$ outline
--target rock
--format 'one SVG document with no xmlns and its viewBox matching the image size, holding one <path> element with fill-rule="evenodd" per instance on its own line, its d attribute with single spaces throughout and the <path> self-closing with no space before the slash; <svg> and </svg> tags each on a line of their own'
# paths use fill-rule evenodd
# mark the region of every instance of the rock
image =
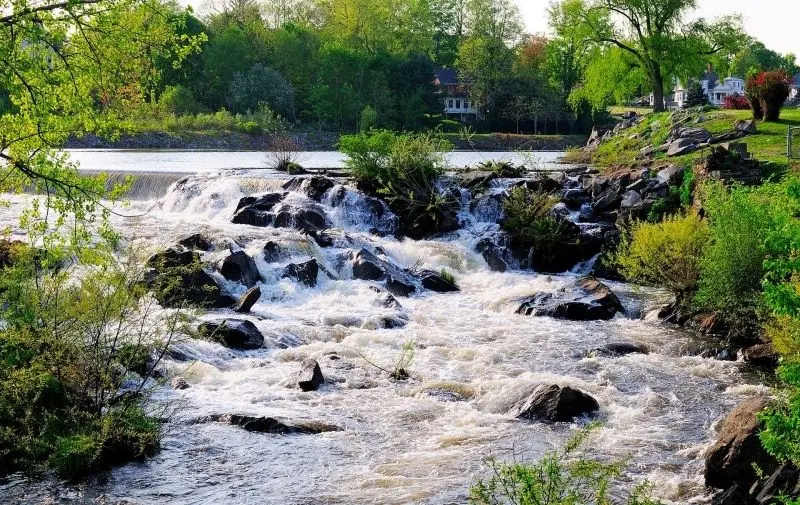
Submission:
<svg viewBox="0 0 800 505">
<path fill-rule="evenodd" d="M 419 273 L 423 288 L 440 293 L 451 292 L 456 292 L 461 290 L 459 288 L 455 283 L 448 280 L 436 272 L 426 270 Z"/>
<path fill-rule="evenodd" d="M 274 263 L 282 261 L 288 258 L 289 254 L 287 250 L 282 246 L 278 243 L 273 241 L 268 241 L 264 246 L 263 250 L 264 254 L 264 258 L 267 263 Z"/>
<path fill-rule="evenodd" d="M 335 237 L 327 230 L 323 230 L 318 232 L 314 231 L 310 231 L 309 234 L 317 244 L 321 248 L 333 247 Z"/>
<path fill-rule="evenodd" d="M 318 176 L 313 176 L 302 178 L 293 178 L 282 185 L 284 190 L 303 193 L 310 198 L 319 202 L 327 191 L 334 187 L 334 182 L 326 177 Z"/>
<path fill-rule="evenodd" d="M 251 321 L 239 319 L 225 319 L 220 322 L 206 322 L 201 324 L 198 328 L 199 333 L 203 336 L 230 348 L 244 350 L 258 349 L 262 347 L 264 342 L 264 337 L 254 324 Z"/>
<path fill-rule="evenodd" d="M 341 429 L 337 427 L 323 423 L 313 422 L 292 422 L 280 420 L 272 417 L 261 417 L 233 414 L 227 414 L 223 415 L 212 415 L 206 419 L 216 422 L 228 423 L 232 425 L 241 427 L 247 431 L 254 432 L 285 435 L 294 434 L 316 434 L 334 431 L 340 431 Z"/>
<path fill-rule="evenodd" d="M 251 196 L 243 197 L 239 202 L 235 213 L 231 221 L 236 224 L 246 224 L 254 226 L 269 226 L 275 218 L 270 212 L 275 206 L 281 202 L 286 195 L 285 193 L 270 193 L 259 196 Z"/>
<path fill-rule="evenodd" d="M 712 500 L 711 505 L 756 505 L 749 493 L 737 484 L 734 485 L 717 495 Z"/>
<path fill-rule="evenodd" d="M 501 248 L 488 238 L 483 238 L 476 245 L 476 249 L 482 256 L 487 263 L 491 271 L 498 272 L 505 272 L 507 269 L 507 265 L 502 255 Z"/>
<path fill-rule="evenodd" d="M 680 139 L 690 141 L 694 144 L 700 144 L 708 142 L 711 139 L 712 135 L 709 131 L 703 128 L 691 127 L 686 128 L 679 126 L 675 126 L 670 133 L 667 142 L 672 143 Z"/>
<path fill-rule="evenodd" d="M 683 179 L 683 175 L 686 169 L 677 165 L 671 165 L 664 168 L 657 173 L 656 178 L 660 182 L 672 185 L 677 185 L 681 183 Z"/>
<path fill-rule="evenodd" d="M 758 479 L 752 464 L 758 465 L 766 473 L 772 472 L 777 466 L 776 461 L 763 449 L 758 434 L 761 427 L 757 415 L 767 405 L 763 398 L 750 398 L 737 405 L 724 420 L 718 439 L 706 453 L 704 474 L 706 486 L 725 489 L 736 483 L 740 483 L 748 487 Z"/>
<path fill-rule="evenodd" d="M 621 198 L 620 206 L 624 208 L 634 208 L 640 206 L 643 202 L 641 195 L 636 191 L 631 190 L 624 193 Z"/>
<path fill-rule="evenodd" d="M 176 308 L 188 305 L 210 308 L 221 308 L 231 306 L 236 300 L 223 292 L 215 279 L 211 275 L 204 271 L 199 261 L 199 253 L 188 251 L 179 246 L 158 253 L 150 257 L 146 262 L 146 266 L 150 268 L 145 277 L 145 282 L 160 304 L 165 307 Z"/>
<path fill-rule="evenodd" d="M 385 308 L 402 309 L 402 306 L 399 302 L 391 293 L 383 291 L 379 287 L 372 286 L 371 288 L 378 293 L 377 301 L 376 302 L 378 306 Z"/>
<path fill-rule="evenodd" d="M 388 291 L 392 294 L 396 296 L 407 297 L 416 292 L 416 287 L 412 284 L 403 280 L 388 277 L 385 284 Z"/>
<path fill-rule="evenodd" d="M 562 189 L 563 185 L 562 183 L 555 179 L 546 175 L 539 173 L 530 178 L 524 180 L 514 185 L 516 186 L 520 186 L 531 191 L 539 191 L 551 193 Z"/>
<path fill-rule="evenodd" d="M 765 481 L 759 481 L 750 489 L 750 495 L 755 497 L 755 503 L 758 505 L 769 505 L 782 502 L 778 498 L 782 496 L 796 497 L 800 496 L 800 472 L 790 462 L 782 465 Z"/>
<path fill-rule="evenodd" d="M 317 361 L 313 359 L 307 359 L 302 364 L 299 372 L 297 382 L 300 389 L 304 391 L 314 391 L 324 384 L 325 380 Z"/>
<path fill-rule="evenodd" d="M 220 272 L 227 280 L 240 283 L 250 288 L 254 287 L 261 278 L 254 260 L 243 251 L 240 250 L 233 253 L 224 259 L 220 267 Z"/>
<path fill-rule="evenodd" d="M 213 249 L 213 242 L 206 236 L 200 233 L 195 233 L 179 240 L 178 244 L 190 250 L 194 250 L 209 251 Z"/>
<path fill-rule="evenodd" d="M 698 149 L 698 145 L 695 141 L 691 139 L 679 138 L 671 143 L 667 151 L 667 156 L 679 156 L 690 153 Z"/>
<path fill-rule="evenodd" d="M 582 277 L 554 293 L 538 293 L 522 301 L 516 313 L 525 315 L 542 316 L 578 321 L 601 320 L 612 319 L 619 311 L 624 313 L 624 309 L 618 298 L 606 285 L 591 277 Z"/>
<path fill-rule="evenodd" d="M 755 366 L 773 367 L 778 365 L 779 355 L 773 348 L 771 344 L 767 343 L 754 345 L 740 350 L 742 360 Z"/>
<path fill-rule="evenodd" d="M 617 207 L 621 200 L 621 196 L 618 190 L 611 188 L 607 188 L 598 195 L 597 196 L 592 203 L 592 207 L 594 211 L 600 213 Z"/>
<path fill-rule="evenodd" d="M 145 266 L 149 268 L 153 268 L 159 271 L 181 267 L 186 267 L 195 264 L 199 264 L 200 256 L 198 253 L 184 249 L 182 246 L 175 246 L 159 252 L 149 257 L 145 262 Z"/>
<path fill-rule="evenodd" d="M 602 356 L 609 357 L 619 357 L 635 353 L 648 354 L 649 350 L 643 345 L 633 343 L 617 342 L 613 342 L 591 350 L 586 353 L 587 356 L 594 357 Z"/>
<path fill-rule="evenodd" d="M 730 132 L 726 132 L 726 133 L 714 136 L 709 140 L 709 144 L 718 144 L 724 142 L 728 142 L 734 140 L 739 139 L 746 135 L 746 133 L 742 131 L 734 131 Z"/>
<path fill-rule="evenodd" d="M 734 124 L 734 130 L 742 132 L 749 134 L 757 134 L 757 125 L 755 120 L 749 119 L 751 120 L 736 120 Z"/>
<path fill-rule="evenodd" d="M 481 190 L 489 186 L 491 181 L 497 178 L 497 174 L 492 171 L 473 171 L 466 173 L 459 176 L 459 181 L 461 186 L 471 191 Z"/>
<path fill-rule="evenodd" d="M 298 207 L 281 206 L 274 218 L 272 225 L 277 228 L 293 228 L 309 232 L 320 231 L 330 226 L 323 211 L 319 206 Z"/>
<path fill-rule="evenodd" d="M 590 202 L 590 197 L 587 191 L 583 189 L 567 189 L 562 191 L 562 201 L 569 209 L 576 210 L 580 208 L 584 204 Z"/>
<path fill-rule="evenodd" d="M 385 281 L 387 290 L 392 294 L 396 296 L 408 296 L 417 290 L 413 279 L 409 274 L 398 267 L 364 249 L 350 253 L 351 259 L 352 273 L 354 278 L 364 280 L 381 280 Z"/>
<path fill-rule="evenodd" d="M 170 384 L 172 389 L 179 390 L 183 390 L 189 388 L 190 386 L 188 382 L 185 378 L 180 376 L 177 376 L 172 379 Z"/>
<path fill-rule="evenodd" d="M 297 264 L 290 264 L 285 267 L 282 274 L 282 278 L 290 278 L 302 283 L 310 287 L 316 286 L 319 267 L 316 259 L 312 259 L 305 262 Z"/>
<path fill-rule="evenodd" d="M 557 385 L 538 385 L 525 400 L 511 412 L 517 417 L 521 418 L 547 422 L 568 422 L 579 416 L 588 415 L 599 410 L 599 404 L 593 397 L 569 386 L 561 387 Z"/>
<path fill-rule="evenodd" d="M 257 286 L 255 286 L 246 292 L 240 297 L 238 302 L 234 308 L 234 311 L 238 313 L 247 313 L 251 310 L 255 303 L 259 300 L 261 295 L 261 289 Z"/>
</svg>

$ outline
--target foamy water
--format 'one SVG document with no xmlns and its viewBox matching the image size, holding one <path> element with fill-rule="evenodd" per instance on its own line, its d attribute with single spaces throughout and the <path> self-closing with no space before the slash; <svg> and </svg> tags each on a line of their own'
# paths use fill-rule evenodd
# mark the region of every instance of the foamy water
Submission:
<svg viewBox="0 0 800 505">
<path fill-rule="evenodd" d="M 338 266 L 340 249 L 323 249 L 297 231 L 230 224 L 231 217 L 241 196 L 277 189 L 282 181 L 246 173 L 206 173 L 174 186 L 159 201 L 137 201 L 123 211 L 132 214 L 153 209 L 136 218 L 113 218 L 130 243 L 154 252 L 195 231 L 240 247 L 255 257 L 261 276 L 262 297 L 247 317 L 265 334 L 265 348 L 257 351 L 232 351 L 210 342 L 187 339 L 178 345 L 194 362 L 166 362 L 168 373 L 186 377 L 191 387 L 183 391 L 159 388 L 154 400 L 182 405 L 169 425 L 162 451 L 149 461 L 117 468 L 107 477 L 76 490 L 44 487 L 22 501 L 32 503 L 56 493 L 72 503 L 92 502 L 97 497 L 146 504 L 234 503 L 239 504 L 465 504 L 470 484 L 487 474 L 485 457 L 531 459 L 561 444 L 580 423 L 553 425 L 518 420 L 507 414 L 512 404 L 541 382 L 574 386 L 594 396 L 602 406 L 598 416 L 603 424 L 589 443 L 589 452 L 600 457 L 630 457 L 630 477 L 651 480 L 659 497 L 673 503 L 707 503 L 708 497 L 702 483 L 702 452 L 714 436 L 714 425 L 740 400 L 763 389 L 741 364 L 683 355 L 694 336 L 656 322 L 619 316 L 611 321 L 581 323 L 517 315 L 515 299 L 541 291 L 557 290 L 570 276 L 546 276 L 527 271 L 491 272 L 474 246 L 482 235 L 497 227 L 492 211 L 469 216 L 470 228 L 437 240 L 414 241 L 369 234 L 371 228 L 391 229 L 391 218 L 378 222 L 361 207 L 357 193 L 348 192 L 345 207 L 331 207 L 330 197 L 322 200 L 327 216 L 350 236 L 355 247 L 382 248 L 397 265 L 450 270 L 456 277 L 462 292 L 443 294 L 424 292 L 400 300 L 402 309 L 381 308 L 369 282 L 353 279 Z M 319 421 L 342 427 L 342 431 L 311 435 L 278 436 L 254 433 L 226 424 L 192 422 L 205 415 L 231 413 Z M 341 278 L 331 280 L 321 273 L 314 289 L 280 277 L 281 264 L 268 264 L 259 253 L 269 239 L 289 247 L 296 262 L 313 257 Z M 610 282 L 632 315 L 642 313 L 665 298 L 663 293 Z M 652 353 L 613 358 L 581 358 L 581 352 L 618 340 L 648 345 Z M 294 383 L 301 360 L 316 357 L 328 382 L 319 392 L 301 392 Z M 390 369 L 408 341 L 416 347 L 408 381 L 395 382 L 368 361 Z M 30 196 L 13 198 L 11 207 L 0 210 L 0 223 L 12 225 Z M 407 326 L 396 329 L 376 329 L 381 316 L 408 318 Z M 444 403 L 429 390 L 457 391 L 465 400 Z M 15 500 L 31 484 L 17 483 L 0 489 Z M 244 285 L 224 284 L 232 294 L 244 293 Z M 205 256 L 208 261 L 226 256 L 222 250 Z M 220 311 L 201 316 L 212 319 L 232 313 Z M 302 202 L 303 194 L 289 196 Z"/>
</svg>

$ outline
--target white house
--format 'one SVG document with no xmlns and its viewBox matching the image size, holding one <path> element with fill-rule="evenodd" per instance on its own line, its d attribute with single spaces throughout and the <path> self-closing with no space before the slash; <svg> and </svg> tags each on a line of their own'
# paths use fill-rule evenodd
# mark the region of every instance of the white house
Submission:
<svg viewBox="0 0 800 505">
<path fill-rule="evenodd" d="M 709 101 L 713 105 L 722 105 L 725 98 L 735 94 L 744 95 L 745 81 L 737 77 L 728 77 L 719 82 L 715 73 L 711 71 L 706 71 L 699 81 Z M 688 91 L 679 82 L 674 89 L 671 104 L 678 108 L 683 108 L 688 96 Z"/>
<path fill-rule="evenodd" d="M 468 84 L 461 81 L 456 70 L 444 68 L 436 68 L 435 73 L 436 77 L 433 83 L 438 86 L 442 95 L 443 109 L 447 117 L 454 117 L 461 120 L 473 120 L 479 117 L 479 112 L 475 107 L 469 97 L 468 88 Z"/>
<path fill-rule="evenodd" d="M 800 97 L 800 72 L 794 75 L 792 83 L 790 87 L 790 91 L 789 100 L 792 101 Z"/>
</svg>

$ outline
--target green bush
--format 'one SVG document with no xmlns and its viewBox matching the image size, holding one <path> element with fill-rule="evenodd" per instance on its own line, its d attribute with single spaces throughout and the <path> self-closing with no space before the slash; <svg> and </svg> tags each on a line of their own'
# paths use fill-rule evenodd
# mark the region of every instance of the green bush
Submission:
<svg viewBox="0 0 800 505">
<path fill-rule="evenodd" d="M 709 243 L 701 262 L 701 273 L 696 301 L 700 309 L 717 311 L 734 336 L 754 335 L 760 331 L 765 311 L 762 289 L 766 252 L 764 242 L 768 232 L 774 225 L 774 219 L 768 202 L 759 197 L 759 193 L 743 188 L 728 189 L 718 183 L 704 186 L 701 190 L 703 205 L 708 222 Z"/>
<path fill-rule="evenodd" d="M 700 265 L 709 240 L 708 228 L 705 222 L 695 215 L 673 216 L 660 223 L 635 222 L 629 233 L 624 235 L 614 256 L 615 263 L 619 265 L 620 271 L 627 280 L 647 285 L 662 286 L 670 290 L 681 304 L 689 302 L 687 297 L 697 289 L 700 276 Z"/>
<path fill-rule="evenodd" d="M 176 86 L 170 86 L 165 89 L 158 101 L 158 106 L 161 111 L 170 114 L 179 115 L 194 114 L 199 112 L 202 108 L 197 102 L 191 91 L 183 86 L 178 85 Z"/>
<path fill-rule="evenodd" d="M 476 167 L 478 170 L 485 171 L 489 171 L 495 173 L 498 177 L 509 178 L 515 178 L 522 177 L 526 170 L 523 165 L 518 166 L 511 162 L 491 160 L 482 162 Z"/>
<path fill-rule="evenodd" d="M 367 104 L 362 110 L 360 115 L 359 128 L 361 132 L 367 132 L 371 130 L 377 126 L 377 120 L 378 118 L 376 110 Z"/>
<path fill-rule="evenodd" d="M 503 463 L 493 459 L 488 460 L 493 475 L 487 480 L 480 481 L 470 489 L 470 503 L 474 505 L 496 505 L 503 504 L 526 505 L 609 505 L 613 503 L 624 503 L 612 498 L 611 491 L 621 485 L 624 462 L 616 461 L 608 463 L 575 455 L 576 451 L 585 441 L 594 425 L 590 425 L 577 433 L 562 450 L 549 452 L 533 463 Z M 629 505 L 659 505 L 657 501 L 648 496 L 649 484 L 643 483 L 631 488 L 624 502 Z"/>
</svg>

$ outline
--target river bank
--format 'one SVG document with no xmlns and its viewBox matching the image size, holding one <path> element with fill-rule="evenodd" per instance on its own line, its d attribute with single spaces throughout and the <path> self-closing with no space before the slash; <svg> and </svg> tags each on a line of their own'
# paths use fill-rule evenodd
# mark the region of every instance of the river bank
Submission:
<svg viewBox="0 0 800 505">
<path fill-rule="evenodd" d="M 114 141 L 93 135 L 70 139 L 63 147 L 69 149 L 163 149 L 188 150 L 253 151 L 268 151 L 273 149 L 274 138 L 270 136 L 250 134 L 238 132 L 166 132 L 145 131 L 129 134 L 124 134 Z M 466 139 L 457 134 L 442 134 L 445 138 L 454 144 L 456 150 L 473 151 L 562 151 L 585 144 L 585 135 L 523 135 L 499 133 L 491 134 L 475 134 Z M 303 151 L 332 151 L 338 148 L 339 133 L 309 131 L 292 133 L 291 138 L 297 149 Z"/>
</svg>

